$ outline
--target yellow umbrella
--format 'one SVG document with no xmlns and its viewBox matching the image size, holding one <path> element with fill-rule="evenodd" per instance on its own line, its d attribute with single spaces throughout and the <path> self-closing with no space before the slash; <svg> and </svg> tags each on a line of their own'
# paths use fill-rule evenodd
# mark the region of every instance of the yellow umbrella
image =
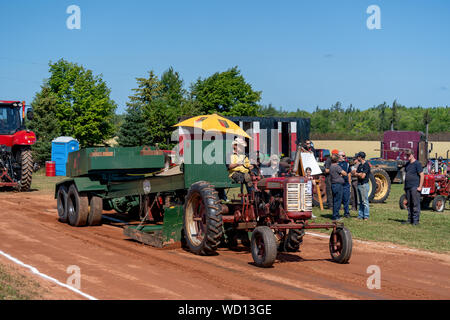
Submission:
<svg viewBox="0 0 450 320">
<path fill-rule="evenodd" d="M 237 135 L 252 139 L 248 134 L 232 121 L 216 114 L 209 115 L 202 115 L 193 117 L 183 121 L 173 126 L 192 127 L 199 128 L 205 131 L 216 131 L 224 133 Z"/>
</svg>

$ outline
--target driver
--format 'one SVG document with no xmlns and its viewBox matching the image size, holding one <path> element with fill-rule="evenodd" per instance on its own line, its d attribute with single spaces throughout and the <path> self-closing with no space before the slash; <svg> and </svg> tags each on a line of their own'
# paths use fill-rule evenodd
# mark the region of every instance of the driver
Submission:
<svg viewBox="0 0 450 320">
<path fill-rule="evenodd" d="M 250 174 L 250 170 L 253 169 L 253 165 L 251 165 L 248 158 L 244 152 L 247 145 L 245 141 L 242 138 L 238 137 L 232 143 L 233 152 L 230 156 L 227 167 L 229 172 L 229 176 L 235 183 L 245 184 L 247 191 L 247 193 L 251 193 L 253 189 L 252 184 L 252 180 Z"/>
</svg>

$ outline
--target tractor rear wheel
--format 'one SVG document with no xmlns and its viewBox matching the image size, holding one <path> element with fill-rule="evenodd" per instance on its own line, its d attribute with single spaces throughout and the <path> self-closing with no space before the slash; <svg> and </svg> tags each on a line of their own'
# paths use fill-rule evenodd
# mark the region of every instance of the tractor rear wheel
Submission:
<svg viewBox="0 0 450 320">
<path fill-rule="evenodd" d="M 99 197 L 95 196 L 92 196 L 89 201 L 89 211 L 88 215 L 87 224 L 90 226 L 96 226 L 101 225 L 103 208 L 103 199 Z"/>
<path fill-rule="evenodd" d="M 33 170 L 33 163 L 31 149 L 29 148 L 21 148 L 17 153 L 16 157 L 16 161 L 20 164 L 20 175 L 19 173 L 20 178 L 18 186 L 19 191 L 23 192 L 25 191 L 29 191 L 31 186 Z"/>
<path fill-rule="evenodd" d="M 432 203 L 432 207 L 434 211 L 439 212 L 443 212 L 445 208 L 446 197 L 445 199 L 445 197 L 441 195 L 437 195 L 433 200 Z"/>
<path fill-rule="evenodd" d="M 352 252 L 352 237 L 350 232 L 347 228 L 343 227 L 338 227 L 335 232 L 334 230 L 330 237 L 329 247 L 331 256 L 333 260 L 338 263 L 343 264 L 347 263 L 350 259 Z"/>
<path fill-rule="evenodd" d="M 276 258 L 277 254 L 277 246 L 275 236 L 273 232 L 269 227 L 265 226 L 256 227 L 252 233 L 251 244 L 251 250 L 252 256 L 256 266 L 266 268 L 272 266 Z"/>
<path fill-rule="evenodd" d="M 81 226 L 85 226 L 87 221 L 89 210 L 89 206 L 88 197 L 84 195 L 81 197 L 75 185 L 76 184 L 71 184 L 68 191 L 67 198 L 67 211 L 69 223 L 72 226 L 80 227 Z"/>
<path fill-rule="evenodd" d="M 68 219 L 67 210 L 67 196 L 68 190 L 67 192 L 67 187 L 63 185 L 58 186 L 57 197 L 57 202 L 58 220 L 63 223 L 67 223 Z"/>
<path fill-rule="evenodd" d="M 378 168 L 371 168 L 371 176 L 374 176 L 369 179 L 369 181 L 372 185 L 372 189 L 375 188 L 374 192 L 369 192 L 370 197 L 369 198 L 370 203 L 383 203 L 388 197 L 390 192 L 391 186 L 391 181 L 389 176 L 385 170 Z"/>
<path fill-rule="evenodd" d="M 191 252 L 201 255 L 211 255 L 215 253 L 220 243 L 223 233 L 223 225 L 220 200 L 217 192 L 212 185 L 204 181 L 200 181 L 191 185 L 187 194 L 184 209 L 184 232 L 187 245 Z"/>
<path fill-rule="evenodd" d="M 289 229 L 289 231 L 285 238 L 282 242 L 280 247 L 282 247 L 282 251 L 289 252 L 297 252 L 299 249 L 303 241 L 303 237 L 305 233 L 305 230 L 301 229 Z"/>
<path fill-rule="evenodd" d="M 407 208 L 408 203 L 407 199 L 406 194 L 404 194 L 400 197 L 399 202 L 399 206 L 401 210 L 406 210 Z"/>
</svg>

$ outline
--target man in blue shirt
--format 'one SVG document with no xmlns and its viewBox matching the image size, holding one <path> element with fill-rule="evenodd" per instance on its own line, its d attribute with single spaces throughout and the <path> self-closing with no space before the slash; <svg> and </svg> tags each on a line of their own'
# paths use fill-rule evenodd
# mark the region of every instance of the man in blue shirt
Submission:
<svg viewBox="0 0 450 320">
<path fill-rule="evenodd" d="M 345 219 L 350 217 L 349 206 L 350 197 L 351 175 L 351 169 L 343 151 L 339 151 L 339 161 L 338 163 L 342 170 L 346 172 L 348 174 L 347 175 L 344 179 L 343 189 L 342 202 L 344 209 L 344 215 Z"/>
<path fill-rule="evenodd" d="M 416 160 L 412 151 L 409 150 L 405 153 L 409 161 L 404 167 L 406 172 L 404 186 L 405 194 L 406 192 L 408 215 L 408 220 L 402 223 L 407 224 L 418 225 L 420 216 L 420 204 L 421 192 L 424 180 L 423 168 L 419 161 Z"/>
</svg>

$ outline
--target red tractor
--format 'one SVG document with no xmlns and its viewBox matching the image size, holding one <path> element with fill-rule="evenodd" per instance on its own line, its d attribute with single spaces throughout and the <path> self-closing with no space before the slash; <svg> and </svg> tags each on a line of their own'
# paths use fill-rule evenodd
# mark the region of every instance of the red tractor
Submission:
<svg viewBox="0 0 450 320">
<path fill-rule="evenodd" d="M 423 187 L 421 193 L 421 207 L 425 209 L 429 207 L 430 203 L 431 203 L 433 211 L 442 212 L 445 210 L 445 204 L 450 198 L 450 179 L 449 175 L 439 174 L 429 174 L 424 176 L 424 180 Z M 401 209 L 407 209 L 407 199 L 405 193 L 400 197 L 399 204 Z"/>
<path fill-rule="evenodd" d="M 31 151 L 31 147 L 36 141 L 36 137 L 34 133 L 25 129 L 25 102 L 15 101 L 0 101 L 0 187 L 12 187 L 19 191 L 28 191 L 31 185 L 33 169 L 34 164 L 32 158 Z M 32 110 L 28 108 L 27 115 L 27 119 L 31 120 L 33 116 Z M 19 112 L 22 107 L 22 118 Z"/>
</svg>

